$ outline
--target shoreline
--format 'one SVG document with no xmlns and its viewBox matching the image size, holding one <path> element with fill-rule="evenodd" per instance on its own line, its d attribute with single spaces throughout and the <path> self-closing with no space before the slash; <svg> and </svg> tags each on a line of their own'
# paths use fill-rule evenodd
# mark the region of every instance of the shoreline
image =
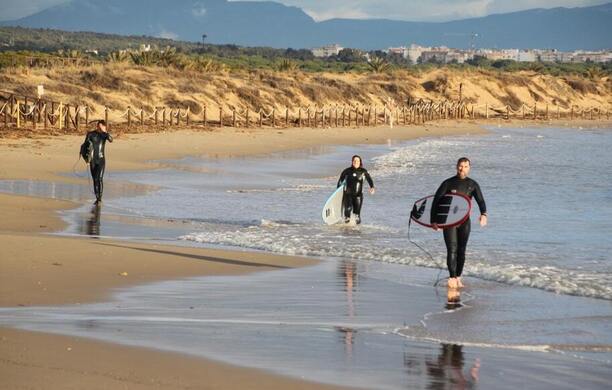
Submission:
<svg viewBox="0 0 612 390">
<path fill-rule="evenodd" d="M 317 263 L 313 259 L 249 252 L 240 252 L 92 239 L 45 236 L 40 233 L 61 229 L 63 223 L 55 210 L 74 207 L 75 203 L 22 196 L 0 194 L 0 211 L 6 211 L 8 217 L 0 221 L 0 245 L 11 248 L 7 257 L 12 261 L 1 260 L 4 278 L 0 286 L 0 306 L 41 305 L 91 302 L 107 298 L 114 288 L 162 280 L 193 276 L 239 274 L 278 267 L 296 267 Z M 183 131 L 175 133 L 123 135 L 106 148 L 111 170 L 157 169 L 161 164 L 148 161 L 178 158 L 186 155 L 239 156 L 297 149 L 324 144 L 350 144 L 381 143 L 389 139 L 412 139 L 427 136 L 486 133 L 479 125 L 462 122 L 449 129 L 447 123 L 428 124 L 419 128 L 371 129 L 296 129 L 304 132 L 297 134 L 269 129 L 249 132 L 238 129 L 213 133 Z M 133 369 L 146 376 L 171 372 L 170 366 L 151 373 L 150 363 L 163 357 L 171 363 L 182 359 L 193 360 L 209 367 L 215 366 L 215 362 L 156 351 L 88 341 L 81 339 L 0 328 L 3 355 L 9 355 L 8 362 L 0 365 L 0 372 L 7 371 L 9 377 L 16 375 L 24 365 L 45 366 L 42 376 L 54 375 L 58 371 L 65 371 L 50 381 L 54 383 L 75 375 L 79 361 L 103 348 L 114 349 L 110 354 L 136 353 L 143 362 Z M 41 151 L 36 140 L 30 145 L 10 147 L 0 139 L 0 152 L 18 148 L 21 153 L 0 153 L 0 166 L 15 167 L 14 177 L 7 176 L 5 169 L 0 167 L 0 179 L 26 179 L 74 182 L 75 178 L 60 175 L 70 161 L 69 155 L 78 150 L 82 136 L 70 136 L 47 140 Z M 89 346 L 77 353 L 73 347 L 67 359 L 60 362 L 62 369 L 53 371 L 50 363 L 44 361 L 43 346 L 69 342 Z M 220 385 L 226 388 L 245 388 L 231 382 L 232 373 L 220 376 Z M 121 367 L 111 368 L 110 357 L 99 362 L 108 369 L 106 378 Z M 287 379 L 253 369 L 258 375 L 269 376 L 272 381 Z M 88 387 L 98 387 L 100 378 L 93 375 Z M 4 165 L 20 159 L 26 160 L 21 166 Z M 230 371 L 245 373 L 250 369 L 230 367 Z M 325 385 L 310 384 L 306 388 L 333 388 Z M 256 388 L 275 388 L 258 381 Z M 20 355 L 20 349 L 40 352 Z M 195 370 L 193 379 L 198 383 L 197 376 L 203 374 Z M 49 158 L 55 152 L 59 152 L 59 159 Z M 176 388 L 178 382 L 165 383 Z M 277 384 L 278 388 L 287 388 L 287 384 Z M 246 136 L 251 143 L 243 143 Z M 146 147 L 135 151 L 143 143 Z M 42 375 L 31 374 L 20 378 Z M 95 372 L 104 368 L 91 368 Z"/>
<path fill-rule="evenodd" d="M 296 267 L 317 263 L 311 259 L 260 253 L 153 245 L 145 245 L 105 240 L 51 236 L 40 234 L 60 230 L 66 226 L 56 211 L 78 207 L 79 203 L 0 193 L 0 209 L 5 217 L 0 222 L 0 245 L 9 249 L 1 258 L 0 306 L 79 304 L 108 298 L 115 288 L 182 277 L 221 274 L 237 274 L 278 267 Z M 63 388 L 76 381 L 89 388 L 104 388 L 135 383 L 132 378 L 157 378 L 139 388 L 145 389 L 159 387 L 154 383 L 165 383 L 167 387 L 182 387 L 183 383 L 202 384 L 214 376 L 218 387 L 239 389 L 246 388 L 263 389 L 304 388 L 331 389 L 337 387 L 285 377 L 258 370 L 231 366 L 200 358 L 57 335 L 0 328 L 0 348 L 3 359 L 0 370 L 8 387 L 48 388 L 49 383 L 54 383 L 55 388 Z M 179 131 L 170 133 L 123 135 L 107 146 L 108 170 L 115 171 L 154 169 L 161 166 L 153 160 L 175 159 L 191 155 L 236 156 L 276 152 L 328 144 L 350 144 L 383 143 L 388 139 L 411 139 L 434 135 L 484 133 L 483 129 L 475 125 L 458 124 L 448 131 L 446 124 L 429 125 L 417 128 L 373 129 L 305 129 L 247 131 L 239 129 L 224 129 L 218 132 Z M 17 179 L 81 183 L 85 180 L 61 174 L 71 172 L 83 135 L 36 139 L 0 139 L 0 180 Z M 184 373 L 180 381 L 173 373 L 177 367 L 201 367 Z M 133 355 L 138 364 L 130 364 L 117 357 Z M 83 367 L 89 356 L 101 354 L 105 356 Z M 62 347 L 67 344 L 80 347 Z"/>
</svg>

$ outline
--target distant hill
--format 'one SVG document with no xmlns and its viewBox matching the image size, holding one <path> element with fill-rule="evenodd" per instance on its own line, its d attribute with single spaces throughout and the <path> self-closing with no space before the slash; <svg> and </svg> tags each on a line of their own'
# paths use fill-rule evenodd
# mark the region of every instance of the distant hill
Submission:
<svg viewBox="0 0 612 390">
<path fill-rule="evenodd" d="M 301 9 L 267 1 L 263 2 L 217 0 L 175 0 L 171 2 L 164 0 L 74 0 L 68 3 L 52 7 L 19 20 L 4 22 L 0 25 L 58 29 L 72 31 L 88 31 L 128 35 L 146 35 L 192 41 L 201 41 L 204 33 L 208 43 L 285 48 L 307 48 L 333 43 L 348 47 L 370 50 L 415 43 L 426 45 L 465 48 L 470 46 L 472 33 L 478 34 L 473 43 L 476 47 L 499 48 L 554 48 L 562 50 L 586 49 L 591 50 L 612 48 L 612 3 L 592 7 L 539 9 L 440 23 L 411 22 L 382 20 L 333 19 L 317 23 Z"/>
</svg>

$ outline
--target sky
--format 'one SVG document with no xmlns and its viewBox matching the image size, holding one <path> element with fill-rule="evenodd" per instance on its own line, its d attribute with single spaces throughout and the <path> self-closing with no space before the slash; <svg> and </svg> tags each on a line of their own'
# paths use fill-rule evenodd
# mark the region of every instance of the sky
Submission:
<svg viewBox="0 0 612 390">
<path fill-rule="evenodd" d="M 277 2 L 301 8 L 312 17 L 318 21 L 334 18 L 356 18 L 360 19 L 377 18 L 412 21 L 444 21 L 484 16 L 495 13 L 504 13 L 534 8 L 573 7 L 582 7 L 607 3 L 611 0 L 276 0 Z M 67 2 L 67 0 L 0 0 L 0 20 L 11 20 L 26 16 L 53 5 Z"/>
</svg>

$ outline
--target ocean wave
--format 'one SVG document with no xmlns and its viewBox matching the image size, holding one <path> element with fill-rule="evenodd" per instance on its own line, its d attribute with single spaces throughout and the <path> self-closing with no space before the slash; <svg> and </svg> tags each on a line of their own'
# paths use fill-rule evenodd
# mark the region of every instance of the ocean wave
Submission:
<svg viewBox="0 0 612 390">
<path fill-rule="evenodd" d="M 296 186 L 288 187 L 273 188 L 261 189 L 238 189 L 226 190 L 227 193 L 263 193 L 286 192 L 310 192 L 317 191 L 324 188 L 329 188 L 329 185 L 317 184 L 301 184 Z"/>
<path fill-rule="evenodd" d="M 409 145 L 400 147 L 393 151 L 383 155 L 372 158 L 373 168 L 370 173 L 379 177 L 394 176 L 399 174 L 412 173 L 416 173 L 418 169 L 422 170 L 423 166 L 430 165 L 434 161 L 446 162 L 447 158 L 446 150 L 451 147 L 459 145 L 459 141 L 450 139 L 429 139 L 421 142 L 415 145 Z"/>
<path fill-rule="evenodd" d="M 371 240 L 363 239 L 361 235 L 367 232 L 374 234 L 386 234 L 390 228 L 374 226 L 362 226 L 354 231 L 345 229 L 330 230 L 301 224 L 288 224 L 281 221 L 262 220 L 259 226 L 238 230 L 196 232 L 179 237 L 183 240 L 212 245 L 221 245 L 267 251 L 291 255 L 358 259 L 432 268 L 445 268 L 445 260 L 436 261 L 425 255 L 417 249 L 407 248 L 396 248 L 392 245 L 377 243 Z M 612 300 L 612 277 L 607 273 L 598 273 L 563 269 L 553 266 L 539 266 L 511 263 L 510 259 L 503 263 L 495 264 L 478 259 L 478 254 L 470 259 L 469 266 L 464 275 L 507 284 L 541 289 L 555 293 Z M 347 234 L 351 233 L 358 238 L 354 240 L 347 239 Z"/>
</svg>

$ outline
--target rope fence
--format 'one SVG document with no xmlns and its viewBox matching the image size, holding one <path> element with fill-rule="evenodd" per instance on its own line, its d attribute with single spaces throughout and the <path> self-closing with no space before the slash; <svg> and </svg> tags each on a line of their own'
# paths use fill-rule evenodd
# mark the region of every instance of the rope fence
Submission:
<svg viewBox="0 0 612 390">
<path fill-rule="evenodd" d="M 315 128 L 340 127 L 367 127 L 423 124 L 427 122 L 444 119 L 518 119 L 527 120 L 574 119 L 591 120 L 610 119 L 610 110 L 599 107 L 579 108 L 574 106 L 567 108 L 536 103 L 532 106 L 523 104 L 517 108 L 484 104 L 467 104 L 463 102 L 443 101 L 438 102 L 421 100 L 403 105 L 363 106 L 340 105 L 324 106 L 311 106 L 266 110 L 262 108 L 258 110 L 208 106 L 202 105 L 197 115 L 192 112 L 191 108 L 167 107 L 156 107 L 149 109 L 128 107 L 122 112 L 105 107 L 102 113 L 95 112 L 96 118 L 105 119 L 108 127 L 115 126 L 130 129 L 163 128 L 183 126 L 188 127 L 209 127 L 274 128 L 304 127 Z M 88 127 L 94 112 L 89 106 L 68 104 L 13 94 L 0 91 L 0 128 L 55 128 L 61 130 L 73 130 L 77 132 Z M 113 117 L 112 124 L 108 117 Z"/>
</svg>

